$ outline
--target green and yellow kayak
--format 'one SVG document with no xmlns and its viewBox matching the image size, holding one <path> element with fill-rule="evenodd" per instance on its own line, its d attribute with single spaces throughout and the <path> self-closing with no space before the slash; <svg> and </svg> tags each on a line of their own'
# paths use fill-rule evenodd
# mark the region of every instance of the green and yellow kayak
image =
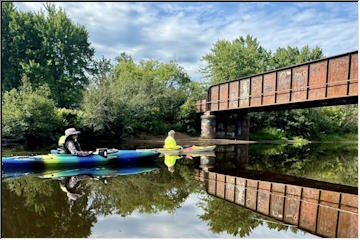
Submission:
<svg viewBox="0 0 360 240">
<path fill-rule="evenodd" d="M 161 154 L 154 150 L 125 150 L 109 149 L 106 155 L 93 154 L 86 156 L 76 156 L 69 154 L 57 153 L 53 149 L 50 154 L 45 155 L 27 156 L 2 157 L 2 169 L 13 168 L 21 168 L 42 169 L 62 167 L 68 166 L 77 167 L 82 167 L 86 166 L 88 167 L 106 165 L 110 164 L 113 165 L 124 166 L 138 163 L 143 162 L 148 162 L 156 159 Z"/>
</svg>

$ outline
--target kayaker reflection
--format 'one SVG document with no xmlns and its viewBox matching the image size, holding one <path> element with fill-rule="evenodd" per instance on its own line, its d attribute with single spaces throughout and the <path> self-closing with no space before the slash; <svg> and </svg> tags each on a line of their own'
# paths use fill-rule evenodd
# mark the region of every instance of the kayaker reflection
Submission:
<svg viewBox="0 0 360 240">
<path fill-rule="evenodd" d="M 105 185 L 107 185 L 107 180 L 106 178 L 96 177 L 89 175 L 84 175 L 79 175 L 62 178 L 59 182 L 61 190 L 67 194 L 68 199 L 72 201 L 76 201 L 78 198 L 82 196 L 82 194 L 77 193 L 76 190 L 80 183 L 80 181 L 88 179 L 94 179 L 99 180 Z"/>
<path fill-rule="evenodd" d="M 59 138 L 58 145 L 58 149 L 59 151 L 64 153 L 69 154 L 80 156 L 87 156 L 92 154 L 92 152 L 90 151 L 82 151 L 80 145 L 80 144 L 77 140 L 78 136 L 81 132 L 76 130 L 75 128 L 69 128 L 65 130 L 65 135 L 64 135 Z"/>
<path fill-rule="evenodd" d="M 170 173 L 174 173 L 175 171 L 175 166 L 176 160 L 180 159 L 181 158 L 183 157 L 175 155 L 170 155 L 166 154 L 164 156 L 164 162 L 167 167 L 168 167 L 168 170 Z"/>
<path fill-rule="evenodd" d="M 85 175 L 83 176 L 76 176 L 66 177 L 61 180 L 59 182 L 61 190 L 66 193 L 69 200 L 75 201 L 80 197 L 83 195 L 76 193 L 76 188 L 81 180 L 89 178 L 90 177 Z"/>
<path fill-rule="evenodd" d="M 168 135 L 166 139 L 165 138 L 164 147 L 166 149 L 183 149 L 183 147 L 182 146 L 178 146 L 175 139 L 175 132 L 174 130 L 170 130 L 168 133 Z"/>
</svg>

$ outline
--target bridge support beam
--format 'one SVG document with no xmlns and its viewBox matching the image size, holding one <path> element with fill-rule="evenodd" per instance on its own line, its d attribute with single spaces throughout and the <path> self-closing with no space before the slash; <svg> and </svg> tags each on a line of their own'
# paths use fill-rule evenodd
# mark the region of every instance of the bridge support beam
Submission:
<svg viewBox="0 0 360 240">
<path fill-rule="evenodd" d="M 210 115 L 209 111 L 208 113 L 207 111 L 205 114 L 201 116 L 201 137 L 203 138 L 207 138 L 212 139 L 216 138 L 216 116 L 214 115 Z"/>
<path fill-rule="evenodd" d="M 249 118 L 247 114 L 243 114 L 221 115 L 211 115 L 207 112 L 201 116 L 201 137 L 211 139 L 232 139 L 245 140 L 249 140 Z"/>
</svg>

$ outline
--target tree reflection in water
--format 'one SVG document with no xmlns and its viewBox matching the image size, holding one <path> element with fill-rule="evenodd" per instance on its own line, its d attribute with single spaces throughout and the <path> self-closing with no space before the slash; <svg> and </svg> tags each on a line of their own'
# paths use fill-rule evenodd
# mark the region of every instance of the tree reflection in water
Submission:
<svg viewBox="0 0 360 240">
<path fill-rule="evenodd" d="M 192 193 L 198 193 L 200 197 L 198 205 L 202 210 L 198 217 L 201 221 L 206 222 L 210 231 L 215 234 L 225 232 L 230 235 L 244 237 L 251 235 L 254 229 L 260 226 L 279 231 L 290 230 L 288 226 L 230 202 L 208 195 L 203 184 L 194 179 L 194 169 L 198 167 L 200 162 L 198 158 L 192 159 L 180 159 L 176 161 L 174 173 L 169 172 L 162 159 L 159 171 L 134 175 L 113 177 L 108 179 L 107 185 L 93 179 L 82 180 L 76 190 L 81 196 L 75 201 L 70 201 L 61 189 L 57 180 L 39 178 L 31 176 L 5 180 L 2 185 L 2 233 L 4 237 L 89 237 L 93 226 L 97 223 L 98 217 L 116 214 L 125 217 L 130 215 L 137 211 L 141 214 L 145 213 L 154 214 L 164 211 L 172 215 Z M 334 182 L 357 185 L 357 148 L 348 146 L 340 149 L 331 150 L 331 146 L 311 145 L 296 147 L 278 145 L 274 148 L 261 149 L 262 145 L 250 145 L 245 167 L 249 169 L 268 171 L 311 178 L 330 180 Z M 213 163 L 215 168 L 226 164 L 232 167 L 230 163 L 234 159 L 224 159 L 230 162 L 217 162 Z M 297 228 L 290 227 L 291 231 L 298 232 Z"/>
<path fill-rule="evenodd" d="M 296 233 L 298 230 L 297 228 L 289 226 L 273 220 L 248 209 L 239 206 L 219 198 L 213 197 L 207 197 L 200 203 L 200 207 L 205 211 L 200 217 L 201 220 L 206 221 L 211 231 L 215 233 L 220 233 L 225 232 L 231 235 L 241 237 L 249 237 L 253 230 L 259 226 L 265 224 L 269 229 L 273 229 L 278 231 L 282 231 L 287 230 L 290 228 L 292 232 Z"/>
<path fill-rule="evenodd" d="M 170 173 L 165 166 L 161 166 L 161 170 L 149 173 L 109 178 L 107 185 L 93 179 L 81 181 L 76 191 L 81 195 L 76 201 L 69 200 L 66 195 L 59 187 L 59 181 L 50 179 L 42 179 L 32 176 L 28 176 L 4 181 L 2 185 L 3 237 L 89 237 L 91 233 L 91 228 L 97 221 L 97 217 L 101 215 L 118 214 L 124 217 L 130 215 L 136 210 L 142 213 L 156 213 L 162 211 L 173 213 L 186 200 L 190 193 L 200 192 L 200 185 L 193 179 L 193 161 L 189 164 L 177 164 L 175 173 Z"/>
</svg>

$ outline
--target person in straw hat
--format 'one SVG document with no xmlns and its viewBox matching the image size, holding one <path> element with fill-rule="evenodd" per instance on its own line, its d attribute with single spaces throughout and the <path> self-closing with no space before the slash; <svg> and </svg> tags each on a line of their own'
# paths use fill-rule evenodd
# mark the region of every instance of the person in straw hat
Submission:
<svg viewBox="0 0 360 240">
<path fill-rule="evenodd" d="M 77 138 L 80 133 L 80 131 L 78 131 L 74 128 L 69 128 L 65 130 L 65 135 L 61 136 L 58 142 L 59 148 L 62 151 L 67 154 L 70 154 L 80 156 L 86 156 L 92 154 L 92 152 L 84 151 L 82 151 L 79 143 L 77 140 Z"/>
</svg>

